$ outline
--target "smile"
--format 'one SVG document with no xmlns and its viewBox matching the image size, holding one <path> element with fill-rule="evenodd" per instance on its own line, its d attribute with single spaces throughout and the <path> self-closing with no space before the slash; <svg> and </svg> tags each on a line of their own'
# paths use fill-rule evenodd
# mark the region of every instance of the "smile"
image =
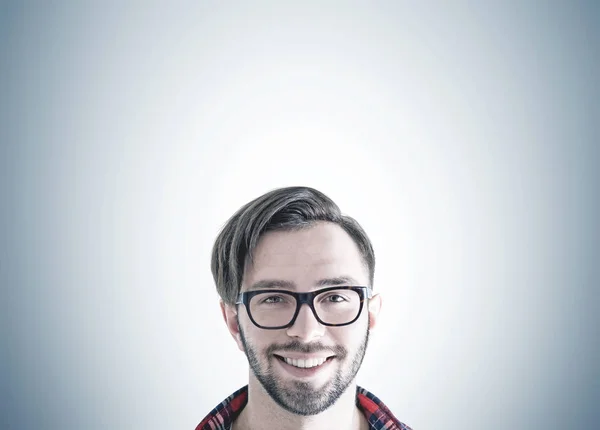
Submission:
<svg viewBox="0 0 600 430">
<path fill-rule="evenodd" d="M 303 359 L 297 359 L 275 355 L 275 356 L 284 366 L 287 369 L 297 376 L 308 376 L 323 368 L 333 360 L 335 356 Z M 297 369 L 297 372 L 292 370 Z"/>
<path fill-rule="evenodd" d="M 294 359 L 285 357 L 281 357 L 287 364 L 292 365 L 296 367 L 303 368 L 310 368 L 322 365 L 328 358 L 324 358 L 300 359 Z"/>
</svg>

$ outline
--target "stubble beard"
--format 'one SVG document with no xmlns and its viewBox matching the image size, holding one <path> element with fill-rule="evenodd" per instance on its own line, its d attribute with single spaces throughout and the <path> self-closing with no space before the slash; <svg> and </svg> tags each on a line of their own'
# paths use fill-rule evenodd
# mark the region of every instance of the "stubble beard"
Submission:
<svg viewBox="0 0 600 430">
<path fill-rule="evenodd" d="M 355 378 L 364 358 L 369 338 L 369 330 L 367 325 L 363 339 L 357 351 L 351 359 L 349 368 L 345 373 L 343 368 L 348 359 L 348 351 L 340 346 L 334 347 L 335 359 L 341 362 L 333 378 L 322 387 L 315 388 L 311 383 L 299 381 L 291 381 L 291 387 L 284 386 L 282 382 L 273 372 L 273 360 L 279 360 L 272 355 L 273 351 L 292 351 L 306 353 L 313 353 L 319 351 L 331 351 L 332 348 L 327 348 L 320 344 L 312 344 L 308 345 L 295 341 L 282 345 L 270 345 L 265 351 L 263 355 L 269 361 L 266 366 L 261 364 L 256 349 L 248 342 L 239 324 L 241 338 L 250 367 L 258 380 L 273 400 L 280 406 L 286 410 L 297 415 L 308 416 L 319 414 L 329 408 L 338 400 Z"/>
</svg>

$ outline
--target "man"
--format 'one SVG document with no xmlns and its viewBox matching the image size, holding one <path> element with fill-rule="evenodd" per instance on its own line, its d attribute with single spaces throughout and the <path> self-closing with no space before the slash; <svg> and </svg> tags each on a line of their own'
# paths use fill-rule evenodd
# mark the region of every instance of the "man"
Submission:
<svg viewBox="0 0 600 430">
<path fill-rule="evenodd" d="M 271 191 L 246 204 L 229 220 L 216 239 L 212 254 L 212 271 L 221 300 L 222 313 L 228 329 L 240 350 L 246 354 L 250 366 L 249 383 L 226 399 L 201 421 L 196 430 L 333 429 L 361 430 L 365 429 L 406 430 L 410 428 L 397 420 L 378 398 L 356 384 L 355 379 L 366 350 L 369 333 L 376 325 L 381 303 L 381 296 L 372 292 L 375 258 L 371 242 L 359 224 L 352 218 L 342 215 L 337 205 L 323 193 L 309 187 L 290 187 Z"/>
</svg>

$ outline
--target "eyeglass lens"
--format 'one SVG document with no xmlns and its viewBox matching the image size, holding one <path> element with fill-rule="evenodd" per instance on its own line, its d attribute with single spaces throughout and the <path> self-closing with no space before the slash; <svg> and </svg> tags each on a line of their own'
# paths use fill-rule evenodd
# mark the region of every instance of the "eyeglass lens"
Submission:
<svg viewBox="0 0 600 430">
<path fill-rule="evenodd" d="M 277 327 L 284 326 L 290 323 L 295 313 L 297 305 L 295 297 L 288 294 L 277 292 L 265 292 L 253 296 L 249 303 L 250 313 L 257 324 L 264 327 Z M 360 309 L 361 297 L 357 291 L 346 289 L 330 290 L 317 295 L 314 299 L 314 309 L 319 318 L 326 324 L 344 324 L 354 320 L 357 316 Z"/>
</svg>

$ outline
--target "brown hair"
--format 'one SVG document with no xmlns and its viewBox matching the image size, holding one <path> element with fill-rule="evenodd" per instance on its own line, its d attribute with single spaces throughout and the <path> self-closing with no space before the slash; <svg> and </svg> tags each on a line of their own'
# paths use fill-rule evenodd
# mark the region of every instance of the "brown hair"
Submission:
<svg viewBox="0 0 600 430">
<path fill-rule="evenodd" d="M 240 291 L 245 264 L 252 259 L 252 254 L 262 234 L 269 231 L 282 230 L 293 230 L 305 228 L 319 221 L 325 221 L 337 224 L 349 234 L 356 244 L 369 273 L 370 284 L 373 284 L 375 264 L 374 250 L 368 237 L 360 225 L 352 218 L 342 214 L 338 206 L 328 197 L 318 190 L 308 187 L 286 187 L 270 191 L 244 205 L 229 219 L 219 234 L 212 249 L 211 268 L 218 292 L 225 303 L 234 304 Z"/>
</svg>

